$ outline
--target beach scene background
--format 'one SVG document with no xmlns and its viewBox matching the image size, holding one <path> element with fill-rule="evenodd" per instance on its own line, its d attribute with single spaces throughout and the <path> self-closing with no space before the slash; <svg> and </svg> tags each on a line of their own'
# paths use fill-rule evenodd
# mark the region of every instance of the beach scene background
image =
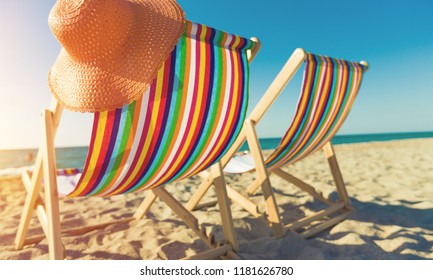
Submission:
<svg viewBox="0 0 433 280">
<path fill-rule="evenodd" d="M 433 82 L 433 35 L 432 2 L 426 0 L 404 1 L 289 1 L 277 0 L 248 2 L 225 0 L 218 1 L 178 0 L 188 19 L 246 37 L 257 36 L 262 43 L 262 48 L 251 64 L 249 114 L 293 51 L 300 47 L 310 52 L 355 61 L 366 60 L 370 66 L 349 116 L 333 140 L 338 160 L 354 210 L 346 220 L 312 238 L 305 239 L 290 231 L 281 239 L 273 238 L 272 233 L 262 220 L 253 218 L 239 206 L 232 205 L 236 234 L 240 243 L 240 258 L 245 259 L 362 259 L 385 260 L 433 259 Z M 16 0 L 0 2 L 0 260 L 48 259 L 48 245 L 46 239 L 17 251 L 13 245 L 26 194 L 20 175 L 25 170 L 32 170 L 41 136 L 39 115 L 41 111 L 49 106 L 52 96 L 47 85 L 47 75 L 61 48 L 48 28 L 47 17 L 56 0 L 38 1 Z M 162 203 L 157 201 L 146 218 L 133 225 L 114 225 L 78 236 L 67 235 L 63 238 L 69 259 L 175 259 L 193 255 L 204 248 L 198 238 Z M 131 215 L 147 193 L 146 192 L 106 198 L 61 199 L 60 204 L 62 223 L 66 228 L 104 222 Z M 85 162 L 93 115 L 64 111 L 56 140 L 57 167 L 62 168 L 81 168 Z M 265 155 L 278 144 L 281 135 L 290 122 L 297 104 L 302 77 L 299 72 L 257 126 L 260 143 Z M 270 176 L 283 219 L 286 223 L 318 210 L 321 205 L 305 193 L 277 177 Z M 320 152 L 284 169 L 318 188 L 325 196 L 336 197 L 332 179 L 325 157 Z M 186 180 L 168 185 L 166 189 L 183 203 L 189 199 L 202 180 L 196 176 Z M 218 238 L 222 235 L 218 207 L 193 212 Z M 254 173 L 225 175 L 226 182 L 241 193 L 254 179 Z M 28 233 L 33 236 L 43 233 L 34 216 Z M 264 210 L 263 196 L 256 195 L 251 198 Z M 213 200 L 216 194 L 210 193 L 206 199 Z M 240 150 L 248 150 L 245 144 Z"/>
<path fill-rule="evenodd" d="M 0 179 L 2 177 L 15 176 L 20 175 L 23 170 L 31 170 L 33 166 L 37 150 L 36 148 L 32 149 L 0 150 Z M 343 144 L 364 143 L 411 139 L 433 138 L 433 132 L 407 132 L 405 133 L 394 133 L 372 134 L 338 135 L 331 140 L 334 145 Z M 56 159 L 58 168 L 83 168 L 86 158 L 88 147 L 64 147 L 56 149 L 56 155 L 58 155 Z M 259 139 L 261 148 L 264 150 L 272 150 L 279 144 L 280 138 L 264 138 Z M 245 142 L 239 150 L 240 152 L 249 151 L 248 144 Z"/>
</svg>

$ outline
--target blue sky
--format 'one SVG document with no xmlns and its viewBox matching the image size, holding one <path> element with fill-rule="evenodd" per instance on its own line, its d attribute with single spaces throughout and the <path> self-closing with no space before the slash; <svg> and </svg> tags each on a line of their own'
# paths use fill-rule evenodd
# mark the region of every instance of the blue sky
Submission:
<svg viewBox="0 0 433 280">
<path fill-rule="evenodd" d="M 251 66 L 250 97 L 251 110 L 295 48 L 301 47 L 310 52 L 354 61 L 367 60 L 371 66 L 365 77 L 361 90 L 352 110 L 339 134 L 348 134 L 415 131 L 433 131 L 433 16 L 433 2 L 416 0 L 408 1 L 346 1 L 340 0 L 318 1 L 292 1 L 288 0 L 248 1 L 221 0 L 217 1 L 191 0 L 177 0 L 186 13 L 188 19 L 246 37 L 256 36 L 262 41 L 262 48 Z M 48 13 L 56 1 L 52 0 L 37 1 L 33 0 L 0 0 L 0 149 L 37 147 L 40 142 L 39 112 L 50 104 L 51 96 L 47 84 L 47 74 L 60 50 L 60 46 L 49 30 L 47 22 Z M 278 137 L 289 122 L 298 98 L 301 75 L 299 73 L 260 123 L 258 131 L 260 137 Z M 57 146 L 68 146 L 87 145 L 91 127 L 91 116 L 87 114 L 64 112 L 56 142 Z"/>
</svg>

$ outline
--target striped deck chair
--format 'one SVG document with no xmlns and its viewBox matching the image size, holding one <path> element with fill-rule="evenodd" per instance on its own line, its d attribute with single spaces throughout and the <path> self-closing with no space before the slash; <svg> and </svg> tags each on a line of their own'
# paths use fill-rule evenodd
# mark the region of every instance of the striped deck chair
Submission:
<svg viewBox="0 0 433 280">
<path fill-rule="evenodd" d="M 229 152 L 221 160 L 225 172 L 240 173 L 250 171 L 255 171 L 257 176 L 254 182 L 245 190 L 249 194 L 254 194 L 261 185 L 267 213 L 267 221 L 271 224 L 275 237 L 281 237 L 284 233 L 284 228 L 300 232 L 306 239 L 336 224 L 346 218 L 348 213 L 352 208 L 331 142 L 332 138 L 337 132 L 348 114 L 360 87 L 363 75 L 369 66 L 366 62 L 356 63 L 346 61 L 308 53 L 301 49 L 297 49 L 289 59 L 245 122 L 244 128 Z M 295 114 L 279 144 L 267 158 L 263 156 L 257 136 L 255 126 L 260 120 L 304 62 L 305 64 L 301 92 Z M 283 225 L 271 186 L 269 176 L 271 172 L 305 191 L 317 199 L 325 203 L 329 207 L 287 225 Z M 337 202 L 326 198 L 312 186 L 282 170 L 281 167 L 297 162 L 321 149 L 323 149 L 328 160 L 339 198 Z M 228 194 L 232 201 L 241 204 L 248 212 L 257 217 L 262 216 L 256 205 L 238 192 L 228 186 Z M 199 207 L 199 202 L 211 184 L 211 180 L 205 180 L 188 203 L 187 208 L 192 210 Z M 252 154 L 237 157 L 236 152 L 246 140 Z"/>
<path fill-rule="evenodd" d="M 140 100 L 116 110 L 95 113 L 90 145 L 84 168 L 74 187 L 66 190 L 57 185 L 54 139 L 63 109 L 61 105 L 54 101 L 51 110 L 45 110 L 42 115 L 43 145 L 38 153 L 33 175 L 24 174 L 23 179 L 28 192 L 16 239 L 16 246 L 19 250 L 26 244 L 40 240 L 36 238 L 25 239 L 32 213 L 35 209 L 45 234 L 49 242 L 49 253 L 51 259 L 63 259 L 65 255 L 61 238 L 60 216 L 58 198 L 63 196 L 68 197 L 110 196 L 146 190 L 150 190 L 134 215 L 119 222 L 128 222 L 142 218 L 157 197 L 167 204 L 208 246 L 209 250 L 194 257 L 201 258 L 214 258 L 227 255 L 235 257 L 238 246 L 236 242 L 222 170 L 219 161 L 231 146 L 239 133 L 245 118 L 248 98 L 249 63 L 261 46 L 256 38 L 249 40 L 188 21 L 186 31 L 169 57 L 165 61 L 153 83 Z M 194 175 L 209 167 L 214 178 L 225 240 L 217 243 L 198 226 L 198 220 L 162 186 Z M 79 233 L 107 226 L 109 223 L 85 228 L 62 231 L 70 233 Z M 39 195 L 43 178 L 46 201 Z"/>
</svg>

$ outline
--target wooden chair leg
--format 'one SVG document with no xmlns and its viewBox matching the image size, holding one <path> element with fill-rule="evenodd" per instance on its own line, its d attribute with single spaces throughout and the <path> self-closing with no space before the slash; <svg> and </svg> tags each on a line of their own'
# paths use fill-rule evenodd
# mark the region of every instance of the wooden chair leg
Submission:
<svg viewBox="0 0 433 280">
<path fill-rule="evenodd" d="M 49 250 L 50 259 L 64 259 L 64 250 L 61 238 L 60 212 L 59 209 L 59 200 L 57 187 L 56 168 L 56 164 L 54 144 L 54 134 L 52 112 L 46 109 L 42 114 L 43 138 L 43 164 L 45 183 L 44 181 L 45 191 L 45 196 L 47 217 Z"/>
<path fill-rule="evenodd" d="M 39 194 L 34 208 L 36 212 L 37 216 L 42 228 L 45 235 L 46 236 L 48 236 L 48 231 L 47 218 L 45 206 L 41 196 Z M 25 187 L 27 192 L 29 193 L 33 191 L 32 186 L 31 188 L 32 184 L 30 173 L 29 171 L 24 171 L 22 174 L 22 180 L 23 184 Z"/>
<path fill-rule="evenodd" d="M 255 194 L 261 185 L 262 183 L 263 182 L 258 179 L 260 178 L 256 178 L 246 190 L 247 193 L 251 195 Z"/>
<path fill-rule="evenodd" d="M 194 231 L 196 232 L 200 232 L 200 230 L 197 218 L 196 218 L 177 200 L 164 188 L 163 187 L 159 187 L 159 188 L 152 189 L 152 192 L 164 202 L 175 214 L 183 220 L 186 225 Z"/>
<path fill-rule="evenodd" d="M 43 154 L 41 150 L 39 150 L 36 157 L 34 170 L 32 175 L 31 182 L 28 186 L 27 195 L 22 214 L 18 228 L 16 237 L 15 241 L 15 245 L 17 249 L 22 249 L 25 244 L 25 238 L 30 222 L 34 209 L 40 206 L 36 206 L 39 199 L 40 188 L 42 184 L 43 169 Z M 63 112 L 63 107 L 53 97 L 52 102 L 50 109 L 52 113 L 52 124 L 51 122 L 53 140 Z M 38 218 L 40 218 L 44 232 L 47 233 L 47 228 L 42 221 L 46 219 L 41 219 L 38 213 Z"/>
<path fill-rule="evenodd" d="M 139 220 L 143 218 L 149 210 L 152 204 L 153 204 L 157 197 L 155 193 L 151 191 L 148 191 L 146 197 L 141 204 L 140 204 L 133 217 L 135 220 Z"/>
<path fill-rule="evenodd" d="M 195 210 L 198 204 L 209 189 L 213 182 L 212 174 L 209 174 L 207 177 L 198 188 L 194 193 L 190 199 L 186 204 L 186 208 L 191 211 Z"/>
<path fill-rule="evenodd" d="M 32 176 L 31 182 L 26 198 L 23 210 L 18 228 L 16 237 L 15 242 L 16 249 L 19 250 L 23 248 L 26 234 L 28 229 L 33 212 L 35 210 L 36 204 L 38 200 L 41 186 L 42 178 L 42 154 L 39 150 L 36 160 L 35 169 Z"/>
<path fill-rule="evenodd" d="M 332 145 L 331 142 L 327 142 L 324 147 L 324 152 L 329 164 L 334 181 L 336 185 L 337 191 L 340 197 L 340 198 L 345 204 L 347 208 L 352 209 L 351 204 L 343 178 L 340 170 L 334 150 Z"/>
<path fill-rule="evenodd" d="M 257 136 L 255 129 L 255 125 L 249 118 L 245 123 L 245 127 L 246 131 L 248 144 L 251 150 L 251 154 L 253 158 L 256 167 L 257 177 L 258 180 L 262 181 L 262 189 L 265 200 L 265 203 L 268 216 L 268 220 L 270 223 L 275 237 L 279 238 L 283 236 L 284 232 L 278 208 L 272 189 L 268 173 L 263 159 L 263 155 L 261 149 Z"/>
<path fill-rule="evenodd" d="M 219 207 L 222 223 L 225 240 L 229 242 L 233 247 L 234 250 L 238 252 L 239 248 L 235 234 L 234 227 L 233 219 L 230 208 L 230 201 L 228 197 L 227 192 L 226 186 L 223 174 L 223 170 L 220 161 L 211 167 L 211 170 Z"/>
</svg>

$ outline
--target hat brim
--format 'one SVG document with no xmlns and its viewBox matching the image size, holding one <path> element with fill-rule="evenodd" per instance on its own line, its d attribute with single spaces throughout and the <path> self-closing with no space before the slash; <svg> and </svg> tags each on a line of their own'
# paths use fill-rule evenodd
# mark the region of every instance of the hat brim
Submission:
<svg viewBox="0 0 433 280">
<path fill-rule="evenodd" d="M 159 69 L 175 46 L 185 30 L 185 17 L 182 10 L 175 1 L 168 0 L 174 4 L 162 9 L 147 0 L 129 0 L 128 2 L 134 15 L 134 22 L 125 44 L 122 52 L 108 64 L 99 65 L 98 60 L 82 62 L 77 60 L 62 49 L 49 74 L 48 81 L 51 91 L 60 103 L 67 109 L 72 111 L 89 112 L 105 111 L 119 108 L 140 98 L 150 85 L 156 76 Z M 165 13 L 177 13 L 176 19 L 167 16 Z M 158 27 L 153 24 L 159 22 Z"/>
</svg>

